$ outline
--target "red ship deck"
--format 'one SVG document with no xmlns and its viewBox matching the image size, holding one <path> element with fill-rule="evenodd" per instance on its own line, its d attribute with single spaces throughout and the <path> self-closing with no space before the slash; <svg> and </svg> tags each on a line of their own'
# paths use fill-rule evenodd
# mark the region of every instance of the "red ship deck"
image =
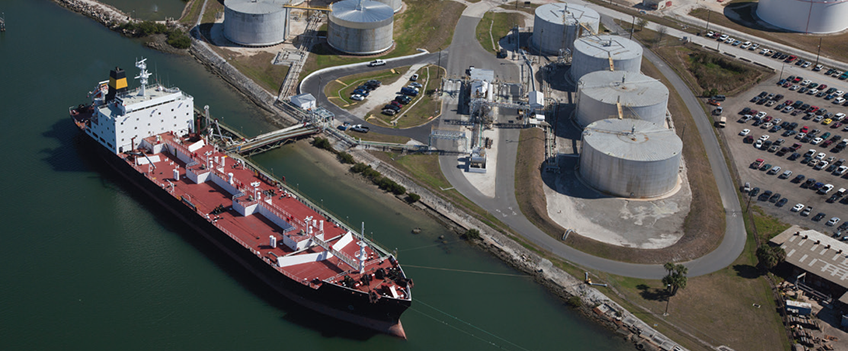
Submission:
<svg viewBox="0 0 848 351">
<path fill-rule="evenodd" d="M 268 178 L 211 146 L 201 142 L 196 144 L 167 133 L 145 139 L 142 145 L 146 150 L 145 156 L 119 155 L 141 173 L 190 207 L 194 206 L 197 213 L 280 272 L 292 279 L 315 289 L 327 282 L 341 285 L 346 274 L 357 282 L 352 288 L 366 293 L 371 292 L 387 297 L 410 299 L 408 290 L 389 279 L 376 279 L 373 274 L 380 268 L 387 270 L 397 266 L 396 261 L 381 255 L 370 246 L 365 246 L 365 274 L 373 277 L 364 284 L 359 271 L 360 238 L 317 211 L 313 205 L 299 199 L 276 181 Z M 256 213 L 243 216 L 238 209 L 256 206 Z M 197 178 L 204 172 L 209 179 L 196 183 L 190 176 Z M 315 238 L 322 233 L 321 228 L 327 249 Z M 276 237 L 276 246 L 271 246 L 271 235 Z M 311 218 L 311 232 L 305 218 Z M 290 247 L 299 243 L 301 247 L 296 250 Z M 235 198 L 239 191 L 245 194 Z M 180 176 L 175 177 L 174 169 Z"/>
</svg>

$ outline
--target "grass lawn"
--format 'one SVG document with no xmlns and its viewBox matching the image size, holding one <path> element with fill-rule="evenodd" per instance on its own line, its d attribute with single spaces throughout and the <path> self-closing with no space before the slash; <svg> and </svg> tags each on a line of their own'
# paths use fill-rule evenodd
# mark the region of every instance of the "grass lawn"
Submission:
<svg viewBox="0 0 848 351">
<path fill-rule="evenodd" d="M 356 87 L 372 79 L 380 80 L 383 85 L 393 84 L 404 73 L 412 66 L 404 66 L 394 69 L 388 69 L 372 72 L 361 73 L 343 77 L 333 81 L 327 82 L 324 88 L 324 93 L 328 100 L 340 107 L 346 109 L 351 109 L 361 103 L 360 101 L 351 100 L 350 97 Z"/>
<path fill-rule="evenodd" d="M 373 110 L 368 114 L 386 126 L 393 126 L 397 128 L 406 128 L 418 126 L 427 123 L 437 116 L 441 111 L 441 101 L 435 93 L 434 89 L 438 83 L 438 68 L 434 65 L 428 65 L 420 69 L 416 72 L 419 76 L 417 82 L 423 85 L 420 89 L 421 93 L 402 109 L 399 115 L 389 116 L 381 113 L 382 106 L 378 106 Z M 392 121 L 396 121 L 393 125 Z"/>
<path fill-rule="evenodd" d="M 407 142 L 412 139 L 408 137 L 381 134 L 373 132 L 365 133 L 360 133 L 349 130 L 345 132 L 345 133 L 355 138 L 367 141 L 381 142 L 402 144 Z"/>
<path fill-rule="evenodd" d="M 184 15 L 178 20 L 181 24 L 193 26 L 196 22 L 197 18 L 199 15 L 203 2 L 202 0 L 192 0 L 186 4 L 189 10 L 184 9 L 183 13 Z"/>
<path fill-rule="evenodd" d="M 494 53 L 498 51 L 499 47 L 497 43 L 499 39 L 507 35 L 511 29 L 513 25 L 524 26 L 524 17 L 516 13 L 492 12 L 486 12 L 476 28 L 476 37 L 478 41 L 486 51 Z"/>
<path fill-rule="evenodd" d="M 271 63 L 275 55 L 267 52 L 263 52 L 248 56 L 240 56 L 230 55 L 234 58 L 229 61 L 234 67 L 261 86 L 273 94 L 278 93 L 289 69 L 289 66 L 283 65 L 273 65 Z"/>
<path fill-rule="evenodd" d="M 395 15 L 393 29 L 395 48 L 383 55 L 369 56 L 358 56 L 341 54 L 331 48 L 324 42 L 314 46 L 304 66 L 299 78 L 303 79 L 308 74 L 320 68 L 374 60 L 374 57 L 388 58 L 416 54 L 419 47 L 432 52 L 436 52 L 449 46 L 452 39 L 454 29 L 466 5 L 451 1 L 427 0 L 408 0 L 403 2 L 407 5 L 407 10 Z M 326 36 L 326 32 L 318 34 Z"/>
<path fill-rule="evenodd" d="M 848 45 L 844 45 L 848 39 L 848 32 L 834 35 L 820 35 L 775 31 L 771 29 L 766 30 L 762 27 L 756 25 L 752 27 L 745 25 L 754 21 L 750 5 L 747 0 L 737 0 L 727 6 L 725 11 L 735 11 L 744 22 L 735 22 L 724 15 L 713 11 L 708 16 L 708 10 L 702 8 L 693 10 L 689 15 L 705 20 L 709 17 L 709 22 L 759 37 L 800 49 L 814 54 L 818 51 L 818 47 L 821 39 L 821 56 L 830 58 L 840 61 L 848 61 Z M 814 60 L 816 57 L 801 57 L 807 60 Z"/>
</svg>

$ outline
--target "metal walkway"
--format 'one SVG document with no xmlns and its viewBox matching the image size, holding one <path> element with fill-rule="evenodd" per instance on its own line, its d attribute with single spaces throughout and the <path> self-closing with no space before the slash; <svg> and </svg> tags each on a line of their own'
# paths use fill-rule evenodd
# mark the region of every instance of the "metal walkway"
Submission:
<svg viewBox="0 0 848 351">
<path fill-rule="evenodd" d="M 308 123 L 302 123 L 297 125 L 260 135 L 256 137 L 243 142 L 234 144 L 228 147 L 227 151 L 237 153 L 246 156 L 252 156 L 281 146 L 291 140 L 320 132 L 320 128 Z"/>
</svg>

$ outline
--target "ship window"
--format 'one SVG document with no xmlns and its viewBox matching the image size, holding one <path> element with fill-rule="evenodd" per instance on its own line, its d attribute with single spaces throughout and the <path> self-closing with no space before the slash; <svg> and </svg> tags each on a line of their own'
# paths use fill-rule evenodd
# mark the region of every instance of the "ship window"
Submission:
<svg viewBox="0 0 848 351">
<path fill-rule="evenodd" d="M 135 129 L 136 130 L 137 130 L 137 126 L 133 128 Z"/>
<path fill-rule="evenodd" d="M 172 108 L 171 111 L 172 112 L 175 110 Z"/>
<path fill-rule="evenodd" d="M 159 112 L 158 115 L 161 115 L 161 112 Z"/>
</svg>

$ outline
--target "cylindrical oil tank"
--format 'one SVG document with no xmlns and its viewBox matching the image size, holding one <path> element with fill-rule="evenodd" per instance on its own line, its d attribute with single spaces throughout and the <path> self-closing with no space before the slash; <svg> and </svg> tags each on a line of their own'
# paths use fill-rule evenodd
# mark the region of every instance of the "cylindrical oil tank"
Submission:
<svg viewBox="0 0 848 351">
<path fill-rule="evenodd" d="M 622 71 L 636 73 L 640 72 L 643 49 L 639 44 L 623 37 L 603 35 L 604 36 L 588 36 L 577 39 L 574 43 L 574 49 L 572 53 L 572 63 L 569 74 L 574 81 L 578 81 L 585 74 L 596 71 Z"/>
<path fill-rule="evenodd" d="M 344 0 L 332 4 L 328 28 L 328 44 L 335 49 L 350 54 L 373 54 L 382 52 L 390 48 L 393 44 L 393 20 L 394 10 L 389 6 L 380 2 L 367 0 Z"/>
<path fill-rule="evenodd" d="M 757 17 L 774 26 L 792 31 L 806 33 L 833 33 L 842 31 L 848 28 L 848 1 L 844 0 L 829 1 L 815 0 L 760 0 L 757 6 Z"/>
<path fill-rule="evenodd" d="M 374 0 L 385 4 L 391 7 L 396 14 L 402 7 L 402 1 L 400 0 Z"/>
<path fill-rule="evenodd" d="M 663 126 L 665 120 L 669 95 L 669 89 L 657 80 L 641 74 L 621 71 L 597 71 L 584 75 L 577 83 L 577 105 L 575 114 L 578 124 L 585 127 L 597 121 L 610 118 L 630 118 L 648 121 Z M 621 116 L 619 116 L 619 105 L 621 109 Z"/>
<path fill-rule="evenodd" d="M 228 40 L 241 45 L 250 46 L 264 46 L 277 44 L 285 40 L 286 11 L 283 6 L 288 4 L 290 0 L 225 0 L 224 35 Z"/>
<path fill-rule="evenodd" d="M 558 55 L 560 49 L 567 49 L 573 52 L 573 44 L 576 39 L 586 34 L 586 27 L 590 28 L 593 33 L 598 33 L 600 15 L 595 11 L 584 6 L 566 3 L 550 3 L 538 7 L 535 11 L 534 28 L 531 43 L 535 50 L 541 49 L 543 54 Z"/>
<path fill-rule="evenodd" d="M 583 131 L 579 167 L 579 173 L 584 182 L 597 190 L 617 196 L 633 198 L 648 198 L 666 195 L 676 188 L 683 144 L 681 140 L 673 131 L 651 122 L 632 119 L 605 119 L 591 124 Z"/>
</svg>

